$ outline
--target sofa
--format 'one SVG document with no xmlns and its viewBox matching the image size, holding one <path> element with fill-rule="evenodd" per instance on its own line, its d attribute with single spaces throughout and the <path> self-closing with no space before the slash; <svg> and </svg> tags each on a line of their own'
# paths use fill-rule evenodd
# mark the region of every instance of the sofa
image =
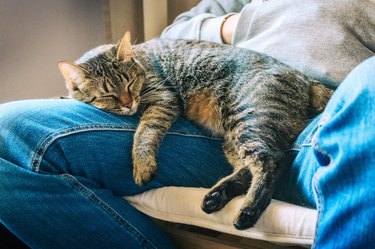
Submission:
<svg viewBox="0 0 375 249">
<path fill-rule="evenodd" d="M 140 211 L 154 218 L 157 223 L 162 227 L 181 248 L 193 248 L 197 249 L 204 248 L 287 248 L 290 246 L 308 248 L 312 245 L 314 237 L 317 218 L 317 210 L 306 208 L 275 200 L 274 199 L 264 212 L 254 227 L 244 230 L 236 230 L 232 224 L 235 215 L 240 208 L 244 196 L 237 197 L 231 201 L 221 210 L 215 213 L 207 214 L 201 210 L 200 205 L 202 200 L 208 189 L 200 188 L 178 187 L 166 187 L 158 189 L 154 189 L 144 193 L 134 196 L 123 197 Z"/>
</svg>

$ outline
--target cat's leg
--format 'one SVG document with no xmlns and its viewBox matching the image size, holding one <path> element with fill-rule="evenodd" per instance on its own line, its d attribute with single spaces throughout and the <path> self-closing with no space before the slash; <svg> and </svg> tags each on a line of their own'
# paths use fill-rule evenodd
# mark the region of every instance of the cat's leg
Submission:
<svg viewBox="0 0 375 249">
<path fill-rule="evenodd" d="M 252 174 L 252 181 L 243 203 L 237 216 L 234 221 L 234 226 L 238 229 L 245 229 L 253 226 L 271 201 L 274 190 L 275 184 L 277 180 L 280 170 L 277 164 L 274 160 L 261 160 L 256 156 L 250 156 L 246 158 L 248 164 L 247 168 L 248 167 Z"/>
<path fill-rule="evenodd" d="M 248 189 L 251 182 L 251 173 L 247 167 L 242 167 L 237 169 L 230 175 L 222 179 L 216 184 L 212 187 L 208 194 L 204 198 L 202 204 L 202 210 L 207 213 L 215 212 L 219 210 L 224 207 L 227 203 L 235 197 L 240 195 L 246 193 L 247 189 Z"/>
<path fill-rule="evenodd" d="M 161 141 L 167 131 L 178 116 L 177 104 L 171 104 L 169 105 L 154 105 L 148 108 L 143 114 L 138 127 L 134 136 L 134 140 L 132 152 L 133 166 L 133 177 L 137 185 L 142 185 L 148 182 L 157 171 L 157 167 L 156 154 Z"/>
<path fill-rule="evenodd" d="M 279 141 L 275 137 L 277 133 L 273 131 L 267 130 L 266 125 L 272 122 L 272 118 L 265 115 L 261 121 L 244 123 L 240 123 L 231 130 L 227 132 L 226 141 L 223 148 L 230 163 L 235 167 L 240 167 L 251 176 L 251 181 L 243 192 L 246 193 L 246 197 L 234 222 L 234 226 L 238 229 L 245 229 L 254 225 L 271 200 L 275 184 L 281 170 L 282 165 L 277 163 L 284 154 L 275 141 Z"/>
<path fill-rule="evenodd" d="M 201 206 L 203 211 L 207 213 L 215 212 L 219 210 L 224 207 L 227 203 L 235 197 L 246 193 L 251 183 L 252 176 L 249 168 L 245 165 L 241 159 L 237 150 L 233 144 L 234 137 L 234 133 L 229 132 L 224 135 L 224 141 L 222 145 L 226 158 L 231 165 L 235 169 L 233 173 L 217 182 L 210 190 L 208 194 L 204 198 Z"/>
<path fill-rule="evenodd" d="M 314 115 L 318 114 L 322 112 L 326 106 L 334 91 L 334 90 L 328 88 L 319 82 L 317 81 L 312 81 L 311 91 L 310 102 L 310 110 Z"/>
</svg>

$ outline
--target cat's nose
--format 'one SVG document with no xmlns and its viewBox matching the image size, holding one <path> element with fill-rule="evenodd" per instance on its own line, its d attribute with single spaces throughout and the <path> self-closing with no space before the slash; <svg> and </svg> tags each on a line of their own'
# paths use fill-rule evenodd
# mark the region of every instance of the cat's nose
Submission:
<svg viewBox="0 0 375 249">
<path fill-rule="evenodd" d="M 123 106 L 124 108 L 131 109 L 132 107 L 132 102 L 128 103 L 124 103 Z"/>
<path fill-rule="evenodd" d="M 132 105 L 132 101 L 133 102 L 130 98 L 124 95 L 125 96 L 120 97 L 119 101 L 120 101 L 121 106 L 128 109 L 131 109 Z"/>
</svg>

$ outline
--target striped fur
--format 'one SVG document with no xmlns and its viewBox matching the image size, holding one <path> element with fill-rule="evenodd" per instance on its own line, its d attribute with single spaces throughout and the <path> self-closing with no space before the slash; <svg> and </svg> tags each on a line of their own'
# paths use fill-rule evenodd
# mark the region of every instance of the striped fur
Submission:
<svg viewBox="0 0 375 249">
<path fill-rule="evenodd" d="M 235 228 L 243 229 L 253 226 L 260 215 L 270 202 L 277 179 L 283 169 L 279 163 L 286 151 L 305 126 L 308 119 L 323 110 L 333 91 L 268 56 L 248 50 L 208 42 L 188 41 L 182 40 L 176 41 L 156 39 L 142 44 L 132 46 L 127 59 L 119 59 L 121 44 L 96 48 L 94 55 L 84 56 L 74 65 L 79 72 L 72 73 L 67 65 L 61 63 L 60 68 L 67 82 L 71 97 L 91 104 L 99 108 L 119 114 L 130 115 L 138 111 L 142 113 L 140 123 L 135 135 L 133 149 L 134 179 L 137 184 L 145 184 L 156 173 L 157 167 L 156 156 L 158 147 L 165 133 L 180 114 L 224 138 L 223 149 L 234 170 L 232 174 L 219 181 L 206 196 L 202 203 L 202 209 L 208 213 L 218 211 L 237 195 L 246 194 L 246 199 L 234 223 Z M 125 104 L 129 110 L 124 112 Z"/>
</svg>

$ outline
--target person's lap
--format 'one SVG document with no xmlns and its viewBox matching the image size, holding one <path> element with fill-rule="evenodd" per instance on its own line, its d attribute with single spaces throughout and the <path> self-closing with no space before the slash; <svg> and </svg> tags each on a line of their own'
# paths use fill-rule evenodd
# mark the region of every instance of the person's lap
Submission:
<svg viewBox="0 0 375 249">
<path fill-rule="evenodd" d="M 170 185 L 179 186 L 191 186 L 208 187 L 216 182 L 218 178 L 223 176 L 232 170 L 226 162 L 221 151 L 221 139 L 212 136 L 188 121 L 180 118 L 167 133 L 160 146 L 158 156 L 158 174 L 152 181 L 142 187 L 135 185 L 132 176 L 131 150 L 133 136 L 138 123 L 138 117 L 119 116 L 104 112 L 88 105 L 74 100 L 32 100 L 9 103 L 1 106 L 2 125 L 8 127 L 5 135 L 1 137 L 7 141 L 1 141 L 8 148 L 0 150 L 0 157 L 35 172 L 51 174 L 69 174 L 84 177 L 103 186 L 120 195 L 132 195 L 151 188 Z"/>
<path fill-rule="evenodd" d="M 10 210 L 0 215 L 2 222 L 24 240 L 29 243 L 38 240 L 36 235 L 27 228 L 34 225 L 46 234 L 61 233 L 58 227 L 77 222 L 76 226 L 84 222 L 100 223 L 104 231 L 96 229 L 94 234 L 118 229 L 113 221 L 122 228 L 122 232 L 113 231 L 112 235 L 127 233 L 133 238 L 137 237 L 140 245 L 153 244 L 152 238 L 147 241 L 152 231 L 156 229 L 151 222 L 122 199 L 123 196 L 132 195 L 163 186 L 174 186 L 211 187 L 222 177 L 231 173 L 232 169 L 226 160 L 221 148 L 221 139 L 213 136 L 183 118 L 178 119 L 162 141 L 158 155 L 158 173 L 146 186 L 137 186 L 134 182 L 132 172 L 131 152 L 133 136 L 138 123 L 138 117 L 119 116 L 104 112 L 74 100 L 47 100 L 37 100 L 19 101 L 0 105 L 0 119 L 2 129 L 0 133 L 0 171 L 3 179 L 0 183 L 3 187 L 17 189 L 20 193 L 16 196 L 5 191 L 1 196 L 4 205 L 3 209 Z M 301 164 L 296 164 L 280 182 L 290 186 L 278 188 L 281 199 L 298 203 L 305 198 L 303 191 L 309 188 L 293 188 L 295 179 L 289 175 L 299 174 Z M 42 227 L 39 223 L 45 217 L 56 217 L 57 214 L 66 217 L 64 221 L 56 221 Z M 74 238 L 75 229 L 63 229 L 69 238 Z M 30 219 L 30 215 L 34 216 L 30 223 L 24 222 L 24 226 L 15 225 L 20 220 Z M 80 238 L 80 246 L 93 241 L 85 241 L 85 231 Z M 27 211 L 31 201 L 38 200 L 31 211 Z M 157 242 L 162 235 L 153 231 Z M 299 138 L 304 141 L 309 128 Z M 289 160 L 295 156 L 295 150 L 291 150 Z M 57 243 L 44 240 L 47 246 Z M 114 237 L 115 245 L 122 242 Z M 93 231 L 87 231 L 91 238 Z M 298 151 L 302 148 L 295 143 Z M 57 226 L 55 231 L 49 226 Z M 99 217 L 104 214 L 110 218 Z M 107 237 L 106 244 L 112 239 Z M 39 247 L 44 244 L 35 244 Z"/>
<path fill-rule="evenodd" d="M 74 234 L 80 229 L 77 225 L 87 222 L 101 226 L 103 230 L 97 228 L 94 234 L 104 233 L 112 230 L 113 236 L 127 233 L 145 247 L 153 244 L 151 233 L 155 234 L 155 242 L 163 237 L 145 216 L 141 214 L 123 200 L 121 196 L 137 194 L 155 187 L 174 186 L 211 187 L 222 177 L 231 173 L 232 169 L 226 160 L 221 148 L 221 139 L 213 136 L 183 118 L 178 119 L 162 141 L 158 155 L 158 173 L 146 186 L 138 186 L 134 183 L 132 172 L 131 151 L 133 136 L 138 123 L 138 117 L 115 116 L 74 100 L 48 100 L 19 101 L 0 105 L 1 130 L 0 135 L 0 171 L 3 179 L 0 183 L 3 187 L 17 189 L 16 192 L 2 192 L 3 209 L 8 211 L 0 215 L 2 222 L 31 246 L 34 241 L 38 241 L 38 235 L 30 231 L 29 226 L 38 226 L 38 234 L 44 231 L 44 237 L 48 239 L 49 234 L 65 232 L 69 238 L 74 238 Z M 39 221 L 61 215 L 65 220 L 55 220 L 47 225 Z M 90 245 L 93 241 L 85 241 L 85 232 L 81 233 L 79 245 Z M 45 238 L 43 244 L 35 244 L 35 246 L 58 244 L 58 240 L 53 242 Z M 106 242 L 122 243 L 119 239 L 106 237 Z M 29 220 L 31 215 L 34 218 L 22 225 L 17 224 L 19 220 Z M 70 228 L 67 224 L 76 222 L 76 229 Z M 103 243 L 100 237 L 96 236 L 98 244 Z M 31 202 L 35 202 L 32 209 L 28 211 Z M 86 232 L 92 237 L 93 230 Z M 72 240 L 72 246 L 78 244 Z M 60 226 L 66 226 L 62 231 Z M 116 231 L 119 225 L 121 231 Z M 105 218 L 99 215 L 110 216 Z M 170 243 L 164 238 L 166 244 Z"/>
<path fill-rule="evenodd" d="M 153 188 L 167 186 L 211 187 L 217 180 L 231 172 L 232 168 L 227 162 L 221 148 L 221 139 L 212 136 L 207 132 L 182 118 L 178 119 L 163 140 L 158 151 L 158 173 L 146 186 L 138 186 L 134 183 L 132 172 L 131 152 L 133 135 L 138 124 L 138 116 L 119 116 L 104 112 L 88 105 L 74 100 L 32 100 L 11 103 L 2 106 L 5 111 L 3 121 L 14 112 L 17 117 L 9 118 L 9 123 L 25 122 L 22 126 L 11 125 L 14 130 L 8 132 L 7 140 L 12 142 L 6 144 L 17 144 L 6 151 L 0 151 L 0 157 L 35 172 L 47 174 L 69 174 L 101 186 L 112 191 L 117 195 L 133 195 Z M 276 198 L 301 205 L 314 206 L 314 200 L 311 184 L 311 179 L 318 167 L 311 155 L 311 139 L 317 128 L 319 117 L 316 117 L 301 134 L 293 146 L 287 154 L 286 163 L 290 163 L 280 182 L 275 194 Z M 16 129 L 25 129 L 21 134 Z M 307 163 L 307 158 L 314 162 Z"/>
<path fill-rule="evenodd" d="M 179 119 L 165 137 L 158 153 L 158 173 L 153 180 L 144 186 L 137 186 L 134 182 L 132 175 L 131 150 L 133 137 L 138 121 L 138 117 L 122 117 L 103 112 L 88 105 L 72 100 L 32 100 L 8 103 L 0 106 L 0 121 L 1 125 L 0 140 L 0 171 L 2 176 L 0 184 L 4 189 L 13 189 L 18 191 L 1 191 L 2 202 L 0 216 L 1 222 L 31 246 L 40 247 L 55 245 L 70 245 L 70 248 L 103 244 L 116 247 L 135 248 L 141 246 L 145 248 L 161 243 L 167 248 L 172 247 L 169 241 L 146 216 L 140 213 L 123 200 L 122 196 L 136 194 L 153 188 L 165 186 L 183 186 L 210 187 L 220 178 L 231 172 L 231 167 L 227 164 L 221 151 L 221 140 L 210 135 L 184 119 Z M 95 230 L 82 231 L 82 223 L 89 223 Z M 52 237 L 63 232 L 67 237 L 51 241 Z"/>
</svg>

